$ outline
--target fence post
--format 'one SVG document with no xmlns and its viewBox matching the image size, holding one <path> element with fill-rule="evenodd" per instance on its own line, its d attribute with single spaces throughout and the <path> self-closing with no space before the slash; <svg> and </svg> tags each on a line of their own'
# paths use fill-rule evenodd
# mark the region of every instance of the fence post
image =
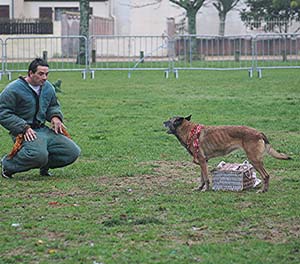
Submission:
<svg viewBox="0 0 300 264">
<path fill-rule="evenodd" d="M 165 73 L 165 78 L 168 79 L 169 75 L 169 70 L 166 70 Z"/>
<path fill-rule="evenodd" d="M 144 51 L 140 51 L 140 62 L 143 63 L 144 61 Z"/>
<path fill-rule="evenodd" d="M 47 51 L 43 51 L 42 57 L 44 61 L 45 59 L 46 63 L 48 59 L 48 52 Z"/>
<path fill-rule="evenodd" d="M 249 69 L 248 72 L 249 77 L 252 78 L 253 76 L 253 69 Z"/>
<path fill-rule="evenodd" d="M 96 63 L 96 51 L 94 48 L 92 51 L 92 63 Z"/>
<path fill-rule="evenodd" d="M 240 60 L 240 51 L 238 50 L 235 51 L 235 57 L 234 55 L 235 61 L 235 62 L 239 62 Z"/>
<path fill-rule="evenodd" d="M 258 68 L 257 69 L 258 78 L 262 78 L 262 69 Z"/>
<path fill-rule="evenodd" d="M 174 70 L 174 75 L 177 80 L 178 78 L 178 70 Z"/>
<path fill-rule="evenodd" d="M 256 40 L 257 36 L 253 37 L 252 38 L 251 44 L 252 54 L 252 68 L 251 70 L 252 72 L 257 69 L 257 38 Z M 252 73 L 251 76 L 252 78 Z"/>
<path fill-rule="evenodd" d="M 94 71 L 90 71 L 90 75 L 91 79 L 94 79 L 95 77 L 95 72 Z"/>
<path fill-rule="evenodd" d="M 175 38 L 174 36 L 171 38 L 168 37 L 168 73 L 172 71 L 173 71 L 174 67 L 175 55 Z"/>
<path fill-rule="evenodd" d="M 86 77 L 86 71 L 82 71 L 82 79 L 84 79 L 85 81 Z"/>
</svg>

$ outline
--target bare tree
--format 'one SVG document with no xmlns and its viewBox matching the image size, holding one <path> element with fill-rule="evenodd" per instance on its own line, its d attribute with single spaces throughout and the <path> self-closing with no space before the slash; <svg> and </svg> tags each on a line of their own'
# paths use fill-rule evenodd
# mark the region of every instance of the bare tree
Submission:
<svg viewBox="0 0 300 264">
<path fill-rule="evenodd" d="M 144 7 L 151 6 L 158 4 L 159 4 L 164 0 L 153 0 L 148 2 L 146 1 L 142 4 L 131 4 L 129 5 L 133 8 L 140 8 Z"/>
<path fill-rule="evenodd" d="M 172 3 L 179 6 L 184 9 L 186 10 L 186 16 L 188 19 L 188 33 L 191 34 L 196 34 L 196 16 L 199 10 L 207 0 L 168 0 Z"/>
<path fill-rule="evenodd" d="M 170 0 L 168 1 L 184 9 L 186 13 L 186 15 L 188 22 L 188 33 L 191 34 L 196 34 L 196 17 L 199 10 L 208 0 Z M 139 4 L 131 5 L 130 6 L 134 8 L 139 8 L 154 5 L 160 4 L 163 0 L 151 0 L 147 1 L 143 1 L 145 2 L 143 4 Z"/>
<path fill-rule="evenodd" d="M 230 11 L 241 1 L 239 0 L 213 0 L 213 6 L 217 9 L 219 17 L 219 34 L 220 36 L 224 36 L 225 33 L 226 17 L 229 11 Z"/>
</svg>

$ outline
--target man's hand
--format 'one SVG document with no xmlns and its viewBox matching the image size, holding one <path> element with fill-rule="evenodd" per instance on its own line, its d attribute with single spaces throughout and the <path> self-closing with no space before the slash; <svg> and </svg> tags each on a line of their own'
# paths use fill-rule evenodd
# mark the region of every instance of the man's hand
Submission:
<svg viewBox="0 0 300 264">
<path fill-rule="evenodd" d="M 26 141 L 32 141 L 36 139 L 37 137 L 36 133 L 35 132 L 32 128 L 29 127 L 26 131 L 24 135 L 25 142 Z"/>
<path fill-rule="evenodd" d="M 54 131 L 56 134 L 61 133 L 62 135 L 63 131 L 63 128 L 64 126 L 61 120 L 57 117 L 53 117 L 51 120 L 51 127 Z"/>
</svg>

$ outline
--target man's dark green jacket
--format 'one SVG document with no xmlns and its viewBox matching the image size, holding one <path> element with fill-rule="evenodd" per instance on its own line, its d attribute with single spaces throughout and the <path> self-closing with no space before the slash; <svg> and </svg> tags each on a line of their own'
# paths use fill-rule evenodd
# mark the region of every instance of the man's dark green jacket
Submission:
<svg viewBox="0 0 300 264">
<path fill-rule="evenodd" d="M 46 121 L 50 122 L 52 117 L 56 116 L 63 120 L 63 116 L 56 96 L 55 89 L 49 81 L 46 81 L 42 88 L 39 97 L 35 92 L 22 77 L 21 77 L 7 85 L 0 95 L 0 124 L 8 130 L 14 136 L 25 132 L 28 126 L 37 127 L 44 125 Z"/>
</svg>

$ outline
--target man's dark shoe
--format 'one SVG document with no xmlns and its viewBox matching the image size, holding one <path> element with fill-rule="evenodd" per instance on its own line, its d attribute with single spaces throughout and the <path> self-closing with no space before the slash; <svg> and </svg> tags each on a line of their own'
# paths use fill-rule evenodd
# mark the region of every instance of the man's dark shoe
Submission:
<svg viewBox="0 0 300 264">
<path fill-rule="evenodd" d="M 4 168 L 3 164 L 3 160 L 1 160 L 1 173 L 2 177 L 8 179 L 13 178 L 12 174 L 7 172 Z"/>
<path fill-rule="evenodd" d="M 50 177 L 54 175 L 48 171 L 50 170 L 46 169 L 40 169 L 40 175 L 43 176 L 50 176 Z"/>
</svg>

